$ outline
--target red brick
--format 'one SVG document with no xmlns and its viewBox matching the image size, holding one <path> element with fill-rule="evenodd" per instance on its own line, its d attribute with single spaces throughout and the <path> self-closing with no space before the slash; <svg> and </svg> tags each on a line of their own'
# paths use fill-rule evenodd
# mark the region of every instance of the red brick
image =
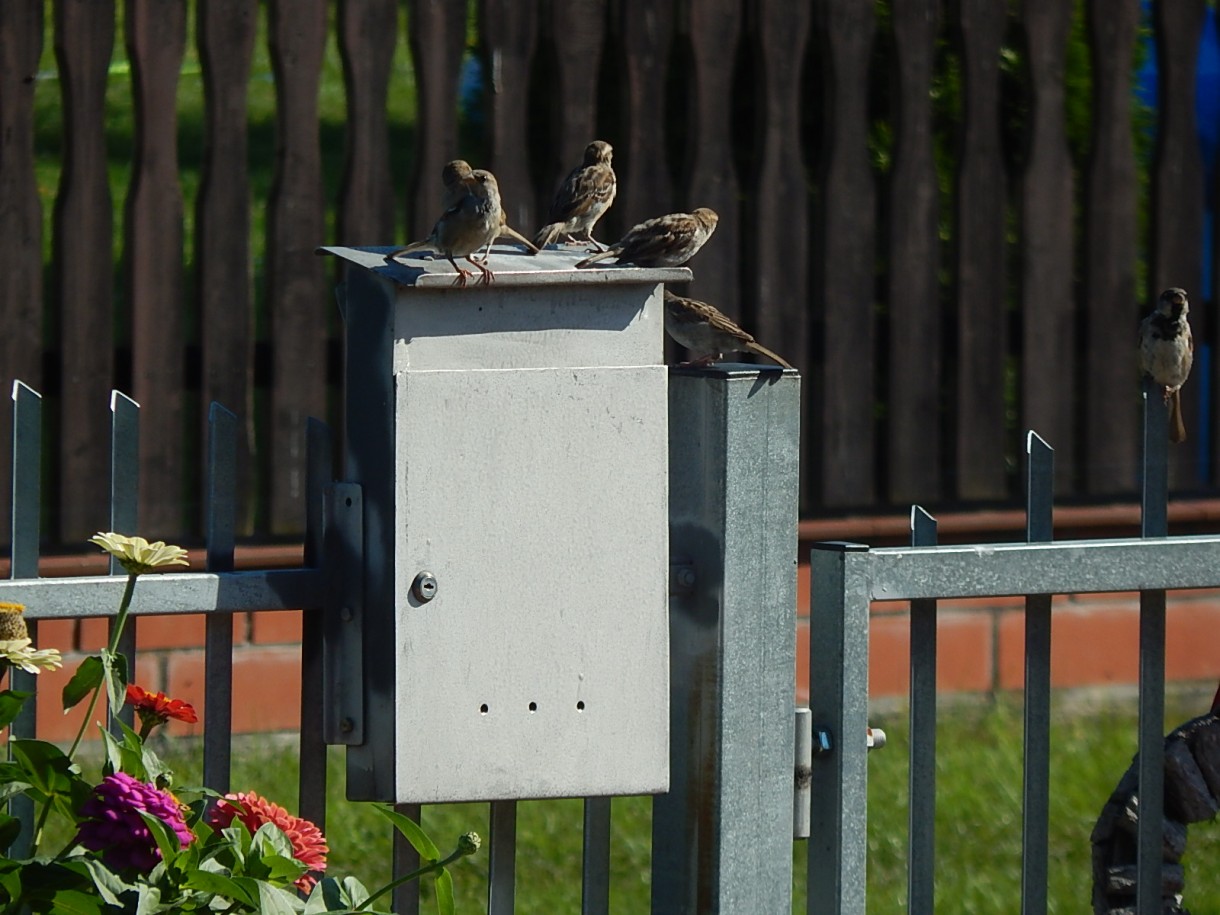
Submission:
<svg viewBox="0 0 1220 915">
<path fill-rule="evenodd" d="M 244 648 L 234 653 L 232 722 L 234 733 L 244 733 L 298 729 L 300 720 L 300 647 Z M 169 656 L 168 691 L 172 696 L 193 703 L 200 716 L 200 723 L 194 726 L 191 733 L 201 733 L 207 712 L 204 699 L 204 657 L 202 652 L 175 652 Z"/>
<path fill-rule="evenodd" d="M 93 617 L 79 620 L 78 638 L 77 649 L 86 652 L 95 652 L 107 646 L 109 637 L 109 617 Z"/>
<path fill-rule="evenodd" d="M 1214 680 L 1220 677 L 1220 654 L 1215 650 L 1216 634 L 1220 629 L 1220 603 L 1215 594 L 1209 594 L 1206 599 L 1178 599 L 1181 591 L 1167 596 L 1166 645 L 1166 675 L 1168 680 Z"/>
<path fill-rule="evenodd" d="M 250 613 L 251 625 L 251 641 L 254 645 L 300 643 L 302 634 L 302 612 L 298 610 L 288 611 L 269 611 Z"/>
<path fill-rule="evenodd" d="M 137 649 L 142 651 L 175 648 L 201 647 L 205 642 L 206 617 L 201 614 L 172 614 L 172 615 L 140 617 L 136 622 L 136 633 Z"/>
<path fill-rule="evenodd" d="M 980 692 L 992 688 L 992 614 L 983 612 L 942 612 L 938 614 L 937 637 L 937 690 L 942 691 Z M 873 616 L 870 623 L 870 696 L 908 695 L 910 674 L 910 616 Z"/>
<path fill-rule="evenodd" d="M 1114 602 L 1067 606 L 1052 613 L 1051 685 L 1059 687 L 1098 686 L 1135 683 L 1138 675 L 1138 607 L 1126 599 Z"/>
<path fill-rule="evenodd" d="M 35 648 L 56 648 L 63 654 L 74 650 L 76 643 L 77 621 L 73 619 L 50 619 L 37 622 L 37 635 L 35 641 Z"/>
</svg>

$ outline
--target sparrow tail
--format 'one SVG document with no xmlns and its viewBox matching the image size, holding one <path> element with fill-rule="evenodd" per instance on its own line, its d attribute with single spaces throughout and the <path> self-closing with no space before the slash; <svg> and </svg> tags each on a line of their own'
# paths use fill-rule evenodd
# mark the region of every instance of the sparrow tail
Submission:
<svg viewBox="0 0 1220 915">
<path fill-rule="evenodd" d="M 1180 399 L 1180 391 L 1174 391 L 1170 396 L 1169 437 L 1170 442 L 1176 444 L 1183 442 L 1186 438 L 1186 432 L 1182 415 Z"/>
<path fill-rule="evenodd" d="M 771 360 L 786 369 L 793 369 L 793 366 L 777 354 L 763 346 L 756 343 L 749 343 L 746 348 L 750 351 L 763 356 Z"/>
<path fill-rule="evenodd" d="M 600 260 L 616 255 L 620 252 L 612 247 L 584 259 L 575 265 L 576 269 L 586 267 Z"/>
<path fill-rule="evenodd" d="M 551 223 L 542 227 L 536 235 L 533 243 L 540 249 L 555 242 L 559 235 L 562 223 Z"/>
<path fill-rule="evenodd" d="M 507 236 L 525 245 L 530 254 L 538 254 L 541 246 L 536 245 L 516 230 L 506 224 L 501 227 L 500 237 Z"/>
<path fill-rule="evenodd" d="M 432 245 L 431 238 L 414 242 L 385 256 L 386 262 L 391 262 L 400 257 L 409 253 L 419 250 L 432 249 Z"/>
</svg>

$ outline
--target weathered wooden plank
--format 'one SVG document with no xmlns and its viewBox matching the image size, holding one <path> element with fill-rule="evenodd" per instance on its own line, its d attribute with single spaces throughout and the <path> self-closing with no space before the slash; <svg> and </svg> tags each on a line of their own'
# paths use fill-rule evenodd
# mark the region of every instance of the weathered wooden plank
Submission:
<svg viewBox="0 0 1220 915">
<path fill-rule="evenodd" d="M 740 238 L 739 189 L 734 162 L 732 132 L 732 81 L 741 27 L 741 4 L 719 0 L 689 0 L 688 20 L 694 70 L 690 88 L 694 114 L 693 135 L 689 137 L 689 186 L 680 189 L 689 209 L 707 206 L 716 211 L 721 219 L 703 254 L 692 262 L 694 278 L 690 288 L 697 297 L 710 300 L 731 318 L 740 319 Z"/>
<path fill-rule="evenodd" d="M 760 0 L 747 6 L 747 28 L 758 52 L 755 107 L 761 112 L 758 165 L 755 184 L 747 192 L 748 201 L 743 221 L 748 280 L 744 287 L 754 299 L 750 330 L 764 344 L 776 349 L 808 379 L 812 370 L 812 323 L 808 296 L 810 241 L 809 214 L 809 188 L 798 129 L 802 104 L 802 66 L 810 32 L 811 10 L 807 4 L 793 5 L 782 0 Z M 807 490 L 809 455 L 813 439 L 807 432 L 802 437 L 802 490 Z M 722 256 L 734 256 L 723 248 Z M 803 491 L 802 506 L 809 494 Z"/>
<path fill-rule="evenodd" d="M 997 499 L 1008 494 L 1005 456 L 1011 443 L 1005 428 L 1006 411 L 1007 329 L 1004 258 L 1005 254 L 1006 205 L 1005 176 L 1000 134 L 999 62 L 1006 21 L 1005 0 L 959 0 L 956 11 L 962 66 L 963 119 L 961 155 L 957 180 L 956 268 L 958 345 L 956 382 L 953 395 L 956 400 L 956 495 L 968 499 Z"/>
<path fill-rule="evenodd" d="M 345 163 L 339 204 L 337 244 L 351 245 L 390 244 L 394 238 L 394 197 L 391 174 L 388 125 L 386 116 L 389 82 L 397 38 L 397 0 L 342 0 L 338 13 L 338 37 L 348 103 L 345 130 Z"/>
<path fill-rule="evenodd" d="M 530 65 L 537 38 L 538 0 L 482 0 L 480 11 L 482 52 L 486 71 L 489 157 L 491 169 L 498 179 L 504 210 L 510 226 L 522 232 L 530 232 L 535 224 L 535 204 L 528 159 L 529 141 L 528 105 Z"/>
<path fill-rule="evenodd" d="M 1074 7 L 1054 0 L 1026 0 L 1023 7 L 1031 91 L 1029 153 L 1020 185 L 1021 231 L 1023 358 L 1021 367 L 1022 429 L 1034 429 L 1055 448 L 1056 487 L 1060 493 L 1070 493 L 1076 469 L 1077 354 L 1073 240 L 1074 182 L 1066 131 L 1064 78 L 1067 41 Z"/>
<path fill-rule="evenodd" d="M 43 304 L 42 300 L 41 211 L 34 174 L 32 102 L 43 33 L 43 6 L 42 0 L 21 0 L 0 4 L 0 243 L 0 313 L 3 317 L 4 334 L 0 334 L 0 363 L 3 367 L 3 395 L 0 399 L 0 429 L 12 429 L 12 400 L 6 395 L 13 380 L 22 380 L 35 387 L 42 388 Z M 11 526 L 11 491 L 0 485 L 0 539 L 7 543 Z M 11 447 L 0 447 L 0 480 L 8 482 L 12 463 Z"/>
<path fill-rule="evenodd" d="M 1192 300 L 1191 324 L 1200 341 L 1209 340 L 1209 310 L 1203 307 L 1202 279 L 1203 233 L 1206 187 L 1196 119 L 1196 67 L 1206 8 L 1204 0 L 1178 0 L 1153 4 L 1157 50 L 1159 104 L 1156 154 L 1151 172 L 1153 236 L 1150 277 L 1146 306 L 1149 310 L 1161 290 L 1170 287 L 1185 287 Z M 1182 388 L 1181 397 L 1188 444 L 1169 450 L 1171 484 L 1194 488 L 1211 474 L 1200 465 L 1198 439 L 1204 428 L 1199 420 L 1200 386 L 1205 383 L 1202 370 Z"/>
<path fill-rule="evenodd" d="M 818 502 L 831 508 L 872 505 L 876 497 L 877 440 L 874 407 L 876 321 L 874 315 L 875 191 L 868 150 L 868 75 L 875 20 L 874 5 L 850 0 L 831 0 L 816 7 L 822 46 L 825 137 L 821 158 L 821 200 L 817 218 L 820 241 L 820 282 L 815 281 L 812 299 L 821 307 L 822 373 L 811 378 L 809 386 L 817 400 L 812 432 L 821 442 Z"/>
<path fill-rule="evenodd" d="M 674 200 L 665 151 L 666 126 L 665 121 L 664 88 L 674 23 L 672 5 L 655 3 L 650 0 L 622 0 L 611 13 L 611 26 L 625 52 L 623 77 L 626 99 L 627 142 L 616 145 L 615 168 L 619 184 L 615 203 L 605 218 L 607 225 L 601 236 L 609 242 L 640 221 L 674 210 Z"/>
<path fill-rule="evenodd" d="M 941 0 L 894 0 L 892 7 L 895 57 L 894 110 L 894 155 L 888 190 L 890 260 L 888 271 L 889 318 L 889 372 L 886 451 L 893 457 L 888 466 L 887 495 L 892 502 L 903 505 L 918 500 L 934 502 L 943 496 L 942 431 L 945 423 L 940 404 L 943 364 L 939 275 L 941 256 L 938 222 L 940 209 L 939 186 L 934 155 L 931 92 Z"/>
<path fill-rule="evenodd" d="M 149 433 L 140 437 L 140 528 L 151 533 L 183 531 L 185 522 L 181 495 L 184 483 L 183 374 L 184 357 L 183 334 L 183 199 L 178 177 L 176 92 L 186 37 L 186 5 L 162 0 L 127 0 L 125 11 L 126 44 L 131 68 L 137 126 L 131 184 L 126 202 L 125 247 L 132 340 L 132 394 L 141 407 L 142 422 Z"/>
<path fill-rule="evenodd" d="M 269 41 L 277 95 L 277 131 L 275 177 L 268 209 L 267 286 L 274 359 L 270 439 L 271 525 L 272 533 L 300 533 L 304 523 L 305 445 L 306 422 L 310 416 L 326 416 L 326 340 L 331 301 L 321 259 L 313 253 L 325 233 L 324 202 L 318 129 L 318 93 L 323 52 L 327 35 L 327 10 L 325 0 L 272 0 L 269 9 Z"/>
<path fill-rule="evenodd" d="M 548 25 L 557 69 L 555 92 L 557 114 L 555 159 L 546 164 L 543 203 L 546 208 L 569 171 L 581 161 L 585 146 L 594 139 L 604 139 L 615 145 L 619 138 L 597 136 L 597 101 L 598 82 L 606 30 L 606 0 L 552 0 Z M 542 224 L 549 210 L 545 208 L 538 212 L 537 223 Z"/>
<path fill-rule="evenodd" d="M 241 423 L 235 440 L 237 525 L 244 534 L 252 533 L 249 495 L 253 429 L 252 376 L 253 368 L 250 186 L 247 132 L 247 88 L 257 26 L 258 0 L 215 0 L 198 4 L 196 33 L 202 70 L 205 104 L 205 125 L 202 176 L 196 204 L 195 276 L 198 292 L 202 354 L 201 441 L 208 441 L 208 404 L 220 403 L 248 421 Z"/>
<path fill-rule="evenodd" d="M 1093 57 L 1093 120 L 1091 153 L 1086 176 L 1084 282 L 1088 347 L 1085 397 L 1086 455 L 1083 484 L 1086 491 L 1098 494 L 1131 493 L 1135 486 L 1138 456 L 1137 386 L 1133 378 L 1134 351 L 1140 308 L 1135 298 L 1135 269 L 1137 261 L 1137 184 L 1131 120 L 1131 63 L 1139 16 L 1139 0 L 1090 0 L 1088 10 Z"/>
<path fill-rule="evenodd" d="M 416 78 L 418 113 L 416 128 L 418 148 L 407 200 L 407 239 L 426 237 L 438 216 L 441 193 L 440 172 L 445 163 L 458 155 L 458 88 L 466 36 L 466 4 L 442 0 L 408 0 L 408 37 Z"/>
<path fill-rule="evenodd" d="M 114 376 L 113 309 L 114 294 L 113 209 L 107 171 L 104 103 L 109 65 L 115 40 L 115 7 L 112 0 L 56 0 L 54 7 L 54 45 L 63 99 L 64 146 L 63 163 L 53 219 L 54 305 L 59 315 L 61 360 L 58 522 L 58 539 L 62 542 L 84 542 L 105 520 L 107 501 L 105 489 L 97 485 L 97 469 L 106 466 L 109 416 L 103 405 Z"/>
</svg>

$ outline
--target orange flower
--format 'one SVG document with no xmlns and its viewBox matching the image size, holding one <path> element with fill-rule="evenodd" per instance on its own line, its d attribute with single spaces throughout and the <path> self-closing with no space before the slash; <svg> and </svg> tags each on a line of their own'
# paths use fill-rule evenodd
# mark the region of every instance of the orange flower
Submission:
<svg viewBox="0 0 1220 915">
<path fill-rule="evenodd" d="M 236 817 L 253 834 L 265 823 L 271 822 L 285 834 L 293 848 L 293 856 L 311 870 L 295 880 L 295 884 L 302 892 L 309 892 L 318 881 L 312 872 L 320 872 L 326 869 L 326 856 L 329 850 L 324 835 L 318 827 L 308 820 L 289 814 L 285 809 L 253 792 L 229 793 L 216 804 L 208 820 L 213 829 L 218 831 L 228 827 Z"/>
<path fill-rule="evenodd" d="M 172 719 L 188 723 L 198 722 L 198 717 L 193 706 L 180 700 L 168 698 L 163 692 L 150 693 L 138 685 L 128 684 L 126 692 L 126 700 L 138 714 L 141 724 L 140 737 L 146 737 L 154 727 L 163 724 Z"/>
</svg>

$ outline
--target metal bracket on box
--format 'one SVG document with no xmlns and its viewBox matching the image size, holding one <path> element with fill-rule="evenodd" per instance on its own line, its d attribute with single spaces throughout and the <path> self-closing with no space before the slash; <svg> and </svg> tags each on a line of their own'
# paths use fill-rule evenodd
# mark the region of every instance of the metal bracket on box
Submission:
<svg viewBox="0 0 1220 915">
<path fill-rule="evenodd" d="M 359 484 L 336 482 L 325 487 L 324 529 L 327 582 L 326 607 L 323 628 L 323 731 L 325 742 L 332 745 L 358 745 L 364 742 L 363 677 L 363 623 L 364 597 L 363 558 L 363 512 L 362 489 Z"/>
</svg>

